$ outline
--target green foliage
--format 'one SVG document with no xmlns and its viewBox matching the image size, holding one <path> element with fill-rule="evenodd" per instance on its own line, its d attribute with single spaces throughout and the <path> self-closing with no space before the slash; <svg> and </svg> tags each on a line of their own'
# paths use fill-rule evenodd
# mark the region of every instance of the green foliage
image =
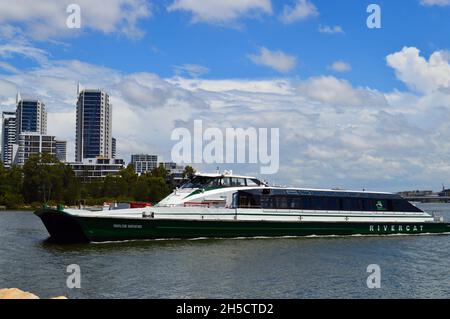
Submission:
<svg viewBox="0 0 450 319">
<path fill-rule="evenodd" d="M 172 188 L 167 181 L 168 172 L 161 166 L 157 167 L 150 173 L 137 176 L 132 165 L 124 169 L 116 176 L 108 176 L 104 179 L 88 181 L 82 178 L 76 178 L 74 172 L 70 166 L 60 162 L 53 156 L 46 154 L 31 156 L 22 168 L 17 166 L 7 169 L 0 163 L 0 204 L 12 209 L 20 207 L 25 204 L 38 207 L 45 203 L 52 206 L 62 202 L 66 205 L 77 205 L 81 203 L 88 205 L 99 205 L 105 202 L 112 202 L 143 201 L 157 203 L 171 192 Z"/>
<path fill-rule="evenodd" d="M 58 161 L 54 156 L 47 154 L 33 155 L 27 160 L 23 168 L 23 195 L 27 203 L 37 202 L 46 203 L 51 201 L 56 202 L 63 202 L 69 204 L 74 204 L 80 200 L 80 184 L 75 178 L 73 170 L 68 166 Z"/>
<path fill-rule="evenodd" d="M 168 171 L 166 170 L 162 164 L 159 165 L 159 166 L 155 168 L 151 171 L 151 175 L 154 177 L 160 177 L 164 179 L 167 179 L 168 175 Z"/>
<path fill-rule="evenodd" d="M 134 185 L 132 191 L 134 199 L 138 201 L 142 201 L 154 203 L 158 202 L 172 192 L 172 188 L 167 184 L 166 179 L 160 177 L 156 177 L 150 174 L 142 174 L 138 179 Z"/>
<path fill-rule="evenodd" d="M 0 205 L 2 205 L 13 209 L 23 205 L 24 201 L 22 194 L 22 171 L 20 167 L 14 166 L 10 169 L 6 169 L 0 161 Z"/>
<path fill-rule="evenodd" d="M 191 166 L 189 166 L 189 165 L 185 167 L 183 174 L 183 178 L 186 179 L 191 179 L 194 175 L 196 173 L 195 169 Z"/>
</svg>

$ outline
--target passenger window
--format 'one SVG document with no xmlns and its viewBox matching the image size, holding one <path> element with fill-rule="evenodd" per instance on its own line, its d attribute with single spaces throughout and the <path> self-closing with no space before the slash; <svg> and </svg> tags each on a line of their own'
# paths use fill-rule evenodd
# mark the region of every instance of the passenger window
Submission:
<svg viewBox="0 0 450 319">
<path fill-rule="evenodd" d="M 342 201 L 342 210 L 347 211 L 361 211 L 363 210 L 363 206 L 362 201 L 360 198 L 343 198 Z"/>
<path fill-rule="evenodd" d="M 261 207 L 265 209 L 267 209 L 271 208 L 271 200 L 270 196 L 262 195 L 260 201 L 261 203 Z"/>
<path fill-rule="evenodd" d="M 217 187 L 221 185 L 221 179 L 217 178 L 213 179 L 206 185 L 209 187 Z"/>
<path fill-rule="evenodd" d="M 239 178 L 231 178 L 231 186 L 234 187 L 239 187 L 246 186 L 246 184 L 245 179 Z"/>
<path fill-rule="evenodd" d="M 232 209 L 237 208 L 238 208 L 238 200 L 239 196 L 237 192 L 233 194 L 232 197 L 232 203 L 231 207 Z"/>
<path fill-rule="evenodd" d="M 228 187 L 232 186 L 231 183 L 231 179 L 229 178 L 224 178 L 223 181 L 223 186 Z"/>
<path fill-rule="evenodd" d="M 260 184 L 261 183 L 257 183 L 257 180 L 251 179 L 247 179 L 246 182 L 247 186 L 259 186 Z"/>
</svg>

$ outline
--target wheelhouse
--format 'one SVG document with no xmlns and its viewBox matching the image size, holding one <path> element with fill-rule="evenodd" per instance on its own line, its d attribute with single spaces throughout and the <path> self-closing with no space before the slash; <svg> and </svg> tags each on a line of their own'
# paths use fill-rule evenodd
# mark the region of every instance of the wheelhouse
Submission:
<svg viewBox="0 0 450 319">
<path fill-rule="evenodd" d="M 261 181 L 253 177 L 227 176 L 225 175 L 213 176 L 197 175 L 199 176 L 194 176 L 191 180 L 181 186 L 180 189 L 205 189 L 205 190 L 218 188 L 229 187 L 257 187 L 263 185 Z"/>
<path fill-rule="evenodd" d="M 262 189 L 243 190 L 236 192 L 233 196 L 233 208 L 251 208 L 274 209 L 299 210 L 347 211 L 396 212 L 423 212 L 421 210 L 404 199 L 400 196 L 395 194 L 357 192 L 327 191 L 298 190 L 294 189 L 281 189 L 266 188 Z"/>
</svg>

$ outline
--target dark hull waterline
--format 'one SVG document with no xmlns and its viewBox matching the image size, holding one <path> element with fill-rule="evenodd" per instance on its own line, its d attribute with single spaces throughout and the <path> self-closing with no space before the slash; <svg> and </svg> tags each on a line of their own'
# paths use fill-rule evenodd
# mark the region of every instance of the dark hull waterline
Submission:
<svg viewBox="0 0 450 319">
<path fill-rule="evenodd" d="M 163 219 L 136 219 L 97 217 L 87 217 L 75 216 L 56 210 L 44 209 L 35 212 L 42 220 L 50 235 L 50 241 L 61 243 L 74 243 L 154 239 L 162 239 L 219 238 L 254 237 L 317 236 L 324 236 L 335 235 L 339 236 L 358 235 L 388 235 L 405 234 L 409 235 L 450 233 L 450 223 L 407 223 L 325 222 L 285 222 L 263 221 L 238 221 Z"/>
</svg>

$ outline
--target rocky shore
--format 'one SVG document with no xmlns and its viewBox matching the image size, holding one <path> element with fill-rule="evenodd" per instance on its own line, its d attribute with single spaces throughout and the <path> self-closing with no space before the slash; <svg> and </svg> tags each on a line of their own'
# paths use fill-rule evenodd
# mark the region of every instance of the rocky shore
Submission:
<svg viewBox="0 0 450 319">
<path fill-rule="evenodd" d="M 6 289 L 0 289 L 0 299 L 40 299 L 38 296 L 29 292 L 26 292 L 16 288 L 10 288 Z M 67 298 L 63 296 L 58 296 L 60 297 L 49 298 L 52 299 L 67 299 Z"/>
</svg>

